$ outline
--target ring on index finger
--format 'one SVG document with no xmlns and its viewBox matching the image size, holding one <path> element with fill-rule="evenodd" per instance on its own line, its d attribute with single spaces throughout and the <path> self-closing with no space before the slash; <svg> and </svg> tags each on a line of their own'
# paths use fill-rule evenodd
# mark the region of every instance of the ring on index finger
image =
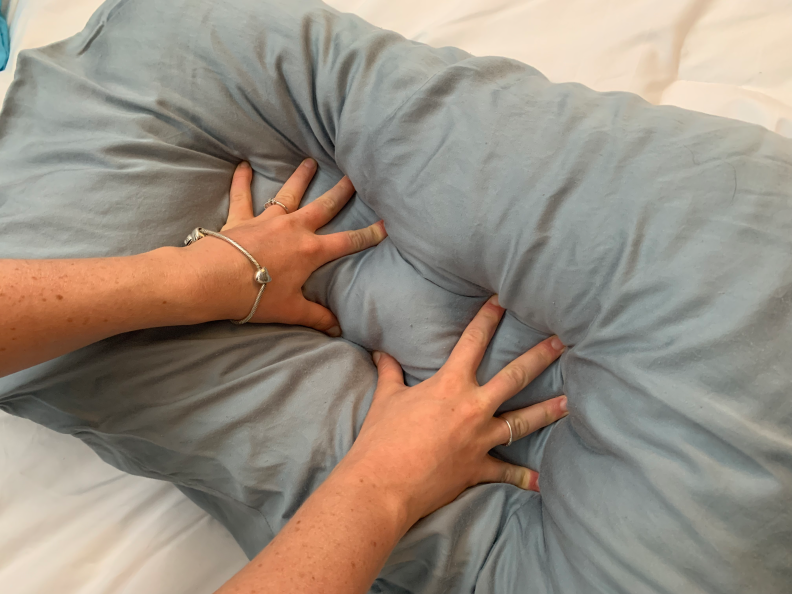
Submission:
<svg viewBox="0 0 792 594">
<path fill-rule="evenodd" d="M 513 442 L 514 435 L 513 428 L 509 420 L 502 416 L 497 418 L 503 420 L 506 424 L 509 430 L 509 439 L 507 443 L 503 444 L 501 444 L 505 447 L 509 447 Z"/>
</svg>

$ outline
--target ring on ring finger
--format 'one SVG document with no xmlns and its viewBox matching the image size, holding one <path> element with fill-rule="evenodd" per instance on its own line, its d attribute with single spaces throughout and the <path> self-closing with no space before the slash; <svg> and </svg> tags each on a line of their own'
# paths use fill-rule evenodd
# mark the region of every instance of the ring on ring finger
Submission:
<svg viewBox="0 0 792 594">
<path fill-rule="evenodd" d="M 290 210 L 289 209 L 286 205 L 281 202 L 274 199 L 269 199 L 264 205 L 264 210 L 265 210 L 271 206 L 278 206 L 282 208 L 283 208 L 286 213 L 286 214 L 290 214 Z"/>
<path fill-rule="evenodd" d="M 498 419 L 503 420 L 506 424 L 508 428 L 509 432 L 509 438 L 507 443 L 501 444 L 505 447 L 509 447 L 513 443 L 514 439 L 514 433 L 513 428 L 509 420 L 502 416 Z"/>
</svg>

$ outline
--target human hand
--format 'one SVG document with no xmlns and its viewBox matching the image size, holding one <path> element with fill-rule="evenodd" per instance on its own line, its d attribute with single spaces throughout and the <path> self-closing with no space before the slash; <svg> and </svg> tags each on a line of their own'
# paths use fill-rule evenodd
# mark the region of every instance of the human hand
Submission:
<svg viewBox="0 0 792 594">
<path fill-rule="evenodd" d="M 465 489 L 481 483 L 505 482 L 524 489 L 538 491 L 538 472 L 497 460 L 487 454 L 492 448 L 509 441 L 509 428 L 502 419 L 493 417 L 498 407 L 525 387 L 561 355 L 564 347 L 556 336 L 547 339 L 513 361 L 482 387 L 476 382 L 476 371 L 504 312 L 494 297 L 487 302 L 464 332 L 445 365 L 431 378 L 414 387 L 405 387 L 401 368 L 394 358 L 381 352 L 373 354 L 380 375 L 373 401 L 357 440 L 336 471 L 361 480 L 374 482 L 378 492 L 392 494 L 395 507 L 403 512 L 407 526 L 452 501 Z M 511 423 L 515 441 L 567 415 L 566 396 L 562 396 L 502 415 Z"/>
<path fill-rule="evenodd" d="M 387 235 L 382 221 L 363 229 L 320 236 L 314 232 L 332 220 L 355 193 L 352 184 L 346 176 L 332 189 L 304 208 L 299 208 L 300 202 L 316 171 L 316 162 L 307 158 L 283 186 L 274 199 L 286 206 L 290 214 L 278 205 L 271 206 L 258 216 L 254 216 L 251 190 L 252 168 L 245 161 L 237 167 L 232 180 L 228 221 L 220 232 L 238 243 L 253 255 L 270 273 L 272 281 L 266 286 L 252 323 L 279 323 L 308 326 L 335 336 L 342 334 L 337 319 L 327 308 L 305 299 L 301 290 L 308 277 L 319 267 L 333 260 L 377 245 Z M 254 271 L 249 261 L 235 248 L 222 240 L 209 236 L 182 250 L 190 259 L 195 273 L 201 277 L 202 290 L 209 298 L 206 305 L 211 308 L 210 319 L 243 319 L 250 311 L 260 286 L 253 279 Z"/>
<path fill-rule="evenodd" d="M 524 489 L 538 490 L 538 473 L 502 462 L 487 455 L 490 449 L 509 440 L 510 432 L 504 420 L 492 417 L 499 405 L 522 389 L 558 358 L 564 348 L 556 336 L 544 341 L 513 361 L 482 387 L 476 381 L 477 368 L 504 312 L 494 297 L 487 302 L 463 334 L 445 365 L 431 378 L 412 388 L 404 387 L 402 369 L 390 355 L 374 353 L 380 376 L 373 401 L 360 433 L 347 455 L 272 541 L 252 562 L 217 592 L 257 592 L 263 582 L 271 592 L 367 592 L 398 541 L 416 521 L 455 499 L 466 488 L 485 482 L 507 482 Z M 516 440 L 567 415 L 565 396 L 505 414 L 513 428 Z"/>
</svg>

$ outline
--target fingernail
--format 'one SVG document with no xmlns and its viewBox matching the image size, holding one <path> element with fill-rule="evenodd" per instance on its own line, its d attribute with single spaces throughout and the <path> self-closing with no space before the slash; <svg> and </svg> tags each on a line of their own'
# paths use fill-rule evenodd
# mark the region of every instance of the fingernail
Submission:
<svg viewBox="0 0 792 594">
<path fill-rule="evenodd" d="M 568 412 L 568 402 L 566 397 L 563 397 L 560 402 L 560 408 L 564 413 Z"/>
<path fill-rule="evenodd" d="M 341 331 L 340 326 L 336 325 L 327 330 L 327 334 L 332 337 L 340 337 L 342 332 Z"/>
<path fill-rule="evenodd" d="M 316 163 L 313 159 L 309 158 L 305 160 L 304 159 L 303 166 L 310 171 L 316 168 Z"/>
<path fill-rule="evenodd" d="M 250 169 L 251 167 L 251 166 L 248 161 L 244 161 L 239 164 L 239 168 L 244 169 Z"/>
<path fill-rule="evenodd" d="M 372 354 L 372 358 L 375 364 L 379 364 L 378 363 L 381 357 L 381 352 L 377 351 L 374 351 Z"/>
<path fill-rule="evenodd" d="M 384 225 L 384 221 L 380 220 L 378 223 L 377 227 L 379 231 L 378 236 L 379 241 L 382 241 L 388 235 Z"/>
<path fill-rule="evenodd" d="M 498 296 L 499 295 L 492 295 L 494 296 L 490 297 L 489 302 L 490 303 L 498 307 L 500 307 Z"/>
<path fill-rule="evenodd" d="M 550 341 L 550 346 L 554 349 L 558 351 L 564 350 L 564 346 L 560 339 L 556 336 L 554 336 Z"/>
</svg>

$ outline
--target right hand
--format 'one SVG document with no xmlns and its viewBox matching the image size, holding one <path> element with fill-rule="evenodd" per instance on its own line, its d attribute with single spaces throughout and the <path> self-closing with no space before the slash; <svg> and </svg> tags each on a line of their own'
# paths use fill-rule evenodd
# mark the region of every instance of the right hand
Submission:
<svg viewBox="0 0 792 594">
<path fill-rule="evenodd" d="M 481 483 L 505 482 L 524 489 L 538 491 L 538 472 L 497 460 L 487 453 L 494 447 L 509 441 L 509 428 L 502 419 L 493 417 L 499 406 L 523 389 L 562 354 L 564 347 L 556 336 L 546 339 L 512 362 L 482 387 L 476 382 L 476 371 L 505 310 L 493 296 L 482 308 L 464 332 L 446 363 L 434 376 L 418 385 L 409 388 L 404 385 L 402 369 L 394 358 L 384 353 L 373 353 L 380 377 L 371 407 L 357 439 L 337 470 L 375 483 L 378 492 L 392 494 L 392 500 L 403 513 L 408 526 L 453 500 L 465 489 Z M 560 396 L 541 403 L 504 414 L 513 427 L 515 441 L 568 415 L 566 396 Z"/>
</svg>

